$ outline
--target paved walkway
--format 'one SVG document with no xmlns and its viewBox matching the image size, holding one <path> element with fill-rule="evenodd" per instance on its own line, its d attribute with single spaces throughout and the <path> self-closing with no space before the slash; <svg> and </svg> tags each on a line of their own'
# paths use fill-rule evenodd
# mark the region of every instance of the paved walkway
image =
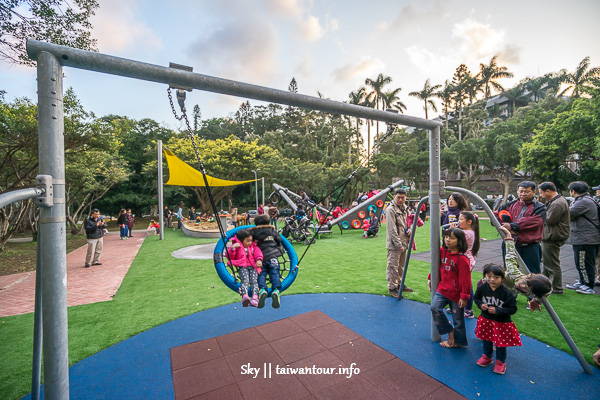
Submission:
<svg viewBox="0 0 600 400">
<path fill-rule="evenodd" d="M 67 306 L 72 306 L 112 300 L 143 242 L 145 236 L 143 231 L 138 232 L 134 231 L 134 236 L 127 240 L 120 240 L 119 234 L 110 234 L 104 237 L 104 250 L 100 258 L 101 265 L 84 268 L 87 245 L 83 246 L 67 255 Z M 0 276 L 0 317 L 30 313 L 34 311 L 36 271 L 4 276 Z"/>
</svg>

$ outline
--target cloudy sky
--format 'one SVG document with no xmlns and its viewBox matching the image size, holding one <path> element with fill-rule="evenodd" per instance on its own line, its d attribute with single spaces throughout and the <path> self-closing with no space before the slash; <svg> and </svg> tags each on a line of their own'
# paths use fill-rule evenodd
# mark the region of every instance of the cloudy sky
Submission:
<svg viewBox="0 0 600 400">
<path fill-rule="evenodd" d="M 428 78 L 437 85 L 451 78 L 459 63 L 465 63 L 472 72 L 478 72 L 479 63 L 488 63 L 494 55 L 515 74 L 515 79 L 500 81 L 507 88 L 528 76 L 536 76 L 564 68 L 572 72 L 584 57 L 590 56 L 593 67 L 600 65 L 600 47 L 597 42 L 600 37 L 600 2 L 596 0 L 506 0 L 501 2 L 478 0 L 369 0 L 106 0 L 99 0 L 100 8 L 92 21 L 99 52 L 165 66 L 172 62 L 191 66 L 198 73 L 286 90 L 292 77 L 296 77 L 300 93 L 316 96 L 318 91 L 331 100 L 346 101 L 349 93 L 363 85 L 366 77 L 375 78 L 380 72 L 394 79 L 388 89 L 402 88 L 400 98 L 408 107 L 406 114 L 424 117 L 423 105 L 407 93 L 421 89 Z M 150 118 L 174 128 L 180 125 L 172 117 L 164 85 L 78 70 L 65 67 L 64 87 L 72 86 L 86 109 L 100 116 L 108 114 L 124 115 L 135 119 Z M 6 99 L 10 101 L 17 97 L 28 97 L 35 100 L 35 69 L 0 63 L 0 89 L 7 91 Z M 230 116 L 245 99 L 196 91 L 188 95 L 188 110 L 197 103 L 201 108 L 203 118 Z"/>
</svg>

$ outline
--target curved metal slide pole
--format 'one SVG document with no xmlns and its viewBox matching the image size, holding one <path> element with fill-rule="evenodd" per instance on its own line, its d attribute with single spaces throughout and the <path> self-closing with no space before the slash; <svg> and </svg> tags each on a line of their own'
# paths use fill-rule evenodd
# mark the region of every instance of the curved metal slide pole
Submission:
<svg viewBox="0 0 600 400">
<path fill-rule="evenodd" d="M 544 305 L 559 331 L 567 343 L 584 370 L 588 374 L 593 375 L 593 372 L 589 364 L 588 364 L 569 334 L 551 305 L 546 298 L 542 299 Z M 483 207 L 489 217 L 491 222 L 495 226 L 502 238 L 504 238 L 504 234 L 499 230 L 500 225 L 492 211 L 482 198 L 476 194 L 466 189 L 448 186 L 444 189 L 448 191 L 454 191 L 465 194 L 474 199 Z M 530 273 L 519 254 L 517 252 L 517 259 L 520 268 L 523 272 Z"/>
<path fill-rule="evenodd" d="M 425 196 L 427 197 L 422 198 L 418 204 L 415 210 L 416 211 L 411 230 L 411 233 L 408 245 L 407 254 L 404 265 L 403 274 L 398 296 L 398 300 L 401 300 L 403 298 L 402 291 L 403 293 L 404 284 L 407 273 L 408 266 L 412 249 L 412 245 L 414 242 L 414 238 L 416 233 L 417 225 L 419 217 L 418 216 L 418 212 L 423 204 L 429 200 L 429 196 Z"/>
</svg>

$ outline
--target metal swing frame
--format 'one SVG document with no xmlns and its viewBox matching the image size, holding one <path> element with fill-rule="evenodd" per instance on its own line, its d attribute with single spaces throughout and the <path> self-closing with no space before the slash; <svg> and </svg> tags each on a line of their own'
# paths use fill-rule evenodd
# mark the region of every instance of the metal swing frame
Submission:
<svg viewBox="0 0 600 400">
<path fill-rule="evenodd" d="M 43 313 L 43 342 L 45 382 L 44 391 L 45 399 L 69 399 L 68 333 L 66 275 L 66 213 L 64 200 L 65 192 L 63 96 L 62 71 L 63 66 L 127 77 L 165 84 L 172 86 L 178 85 L 195 89 L 339 114 L 430 130 L 430 163 L 429 167 L 430 185 L 429 195 L 432 221 L 430 235 L 432 284 L 435 288 L 439 282 L 439 264 L 440 196 L 442 189 L 440 178 L 440 131 L 442 123 L 425 119 L 274 89 L 195 73 L 33 40 L 27 40 L 27 50 L 29 57 L 37 62 L 38 100 L 39 174 L 50 176 L 53 187 L 53 205 L 41 208 L 39 234 L 41 240 L 38 258 L 43 266 L 38 272 L 44 276 L 41 280 L 41 304 L 45 305 L 42 312 L 35 312 L 36 322 Z M 32 383 L 32 398 L 39 398 L 39 373 Z M 432 340 L 439 340 L 439 336 L 432 322 Z M 40 338 L 42 329 L 36 329 L 34 341 Z"/>
</svg>

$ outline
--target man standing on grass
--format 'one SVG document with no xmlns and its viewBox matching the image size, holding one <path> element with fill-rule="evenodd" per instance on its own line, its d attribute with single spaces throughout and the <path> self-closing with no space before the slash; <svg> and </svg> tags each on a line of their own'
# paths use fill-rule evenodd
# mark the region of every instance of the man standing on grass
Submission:
<svg viewBox="0 0 600 400">
<path fill-rule="evenodd" d="M 546 219 L 543 230 L 542 251 L 543 266 L 544 264 L 543 274 L 552 281 L 552 294 L 563 294 L 562 279 L 562 273 L 560 265 L 560 250 L 568 238 L 570 233 L 570 219 L 569 206 L 566 200 L 558 193 L 555 185 L 551 182 L 543 182 L 538 188 L 540 197 L 546 200 Z"/>
<path fill-rule="evenodd" d="M 595 265 L 596 271 L 596 275 L 594 285 L 596 286 L 600 286 L 600 251 L 596 258 Z M 595 195 L 593 198 L 600 206 L 600 185 L 597 186 L 592 188 L 592 190 L 595 190 Z"/>
<path fill-rule="evenodd" d="M 103 265 L 98 261 L 103 249 L 103 239 L 104 231 L 107 227 L 106 223 L 99 215 L 99 209 L 93 209 L 91 214 L 84 224 L 84 228 L 86 232 L 87 242 L 87 250 L 85 268 L 90 268 L 90 260 L 92 265 Z M 92 253 L 93 255 L 93 261 L 92 258 Z"/>
<path fill-rule="evenodd" d="M 515 239 L 515 247 L 528 269 L 532 273 L 541 273 L 540 264 L 541 260 L 540 253 L 540 243 L 543 238 L 543 229 L 546 218 L 546 206 L 535 199 L 535 193 L 536 186 L 534 182 L 528 181 L 523 181 L 518 184 L 518 200 L 511 201 L 499 207 L 499 211 L 506 210 L 509 212 L 512 222 L 505 222 L 501 225 L 509 230 L 512 235 Z"/>
<path fill-rule="evenodd" d="M 575 290 L 581 294 L 594 294 L 595 261 L 600 249 L 600 232 L 597 205 L 588 193 L 590 187 L 584 182 L 579 181 L 570 183 L 569 188 L 571 196 L 575 198 L 570 207 L 571 231 L 570 241 L 573 247 L 575 262 L 580 278 L 576 283 L 569 285 L 565 285 L 567 289 Z"/>
<path fill-rule="evenodd" d="M 405 203 L 407 196 L 405 189 L 396 189 L 393 200 L 385 211 L 387 238 L 386 237 L 387 259 L 387 270 L 386 274 L 388 291 L 391 296 L 397 297 L 399 293 L 399 288 L 403 273 L 403 267 L 405 262 L 408 245 L 411 232 L 407 224 L 408 208 Z M 413 290 L 405 285 L 403 291 L 406 292 L 412 292 Z"/>
</svg>

